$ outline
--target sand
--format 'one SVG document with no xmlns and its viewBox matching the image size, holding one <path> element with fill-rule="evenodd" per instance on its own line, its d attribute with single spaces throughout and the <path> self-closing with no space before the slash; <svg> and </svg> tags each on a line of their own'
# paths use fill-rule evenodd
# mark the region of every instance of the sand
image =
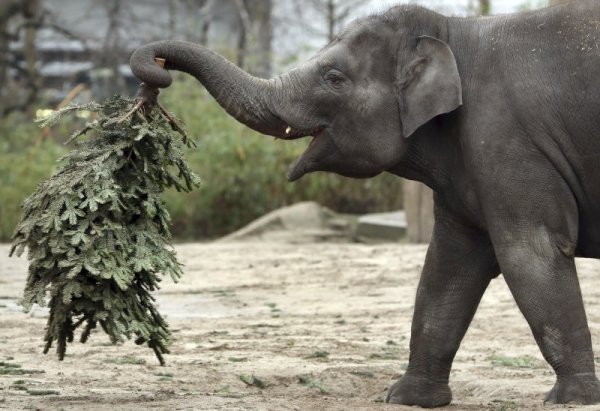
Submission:
<svg viewBox="0 0 600 411">
<path fill-rule="evenodd" d="M 289 241 L 267 242 L 248 241 L 177 245 L 176 249 L 185 267 L 185 276 L 178 285 L 166 281 L 158 295 L 161 311 L 168 317 L 175 339 L 165 367 L 159 366 L 151 351 L 132 342 L 112 347 L 103 332 L 94 333 L 87 344 L 72 344 L 64 361 L 58 362 L 54 353 L 41 354 L 46 311 L 38 308 L 25 315 L 17 304 L 26 274 L 26 260 L 7 257 L 8 247 L 0 245 L 0 361 L 21 365 L 25 375 L 0 375 L 0 409 L 83 410 L 189 410 L 400 410 L 413 408 L 382 404 L 386 389 L 403 373 L 407 363 L 414 296 L 427 247 L 402 244 L 369 245 L 346 243 L 293 244 Z M 451 379 L 454 400 L 449 410 L 565 409 L 561 407 L 543 407 L 543 398 L 554 382 L 553 372 L 543 360 L 526 323 L 515 304 L 501 276 L 490 285 L 454 363 Z M 596 353 L 600 351 L 600 262 L 579 259 L 578 267 Z M 599 410 L 600 406 L 569 408 Z"/>
</svg>

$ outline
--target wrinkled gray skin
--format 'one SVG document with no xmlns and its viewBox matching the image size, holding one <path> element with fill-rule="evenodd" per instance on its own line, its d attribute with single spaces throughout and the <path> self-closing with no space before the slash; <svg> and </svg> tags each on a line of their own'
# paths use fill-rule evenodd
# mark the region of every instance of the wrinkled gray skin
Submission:
<svg viewBox="0 0 600 411">
<path fill-rule="evenodd" d="M 415 6 L 398 6 L 383 14 L 355 21 L 333 42 L 302 66 L 272 80 L 254 78 L 206 48 L 182 42 L 157 42 L 136 50 L 130 62 L 135 75 L 153 87 L 168 87 L 171 76 L 152 62 L 155 56 L 166 58 L 168 68 L 193 74 L 234 118 L 260 132 L 288 140 L 313 135 L 309 148 L 288 172 L 292 181 L 312 171 L 329 171 L 352 177 L 371 177 L 385 171 L 426 183 L 435 191 L 435 228 L 418 289 L 412 328 L 409 365 L 405 375 L 388 390 L 387 402 L 432 407 L 448 404 L 452 399 L 448 381 L 453 359 L 489 281 L 502 272 L 546 360 L 556 372 L 557 380 L 546 400 L 553 403 L 599 403 L 600 384 L 595 374 L 592 346 L 573 257 L 578 256 L 600 258 L 600 5 L 594 0 L 583 1 L 529 13 L 477 19 L 448 18 Z"/>
</svg>

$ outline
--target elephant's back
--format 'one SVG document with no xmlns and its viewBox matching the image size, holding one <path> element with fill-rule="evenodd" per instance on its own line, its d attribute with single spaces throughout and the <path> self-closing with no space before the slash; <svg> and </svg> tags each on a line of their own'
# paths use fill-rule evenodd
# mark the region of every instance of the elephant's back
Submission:
<svg viewBox="0 0 600 411">
<path fill-rule="evenodd" d="M 477 120 L 479 124 L 493 124 L 498 131 L 492 144 L 500 148 L 515 143 L 525 151 L 538 151 L 570 186 L 579 208 L 579 228 L 578 255 L 600 258 L 600 146 L 600 1 L 581 0 L 566 5 L 529 13 L 510 15 L 482 21 L 483 27 L 480 31 L 489 42 L 478 55 L 479 69 L 474 76 L 477 86 L 467 83 L 465 105 L 469 105 L 464 112 L 476 117 L 487 116 L 501 120 Z M 481 138 L 473 139 L 473 144 L 480 144 Z M 560 204 L 540 206 L 560 207 Z M 514 143 L 524 138 L 526 142 Z M 489 98 L 483 101 L 481 96 Z"/>
<path fill-rule="evenodd" d="M 567 148 L 565 140 L 561 145 L 566 150 L 574 150 L 582 156 L 600 155 L 600 1 L 581 0 L 561 6 L 548 8 L 541 11 L 507 16 L 495 31 L 498 36 L 507 40 L 502 47 L 496 47 L 497 55 L 488 57 L 498 66 L 502 91 L 510 109 L 524 127 L 538 133 L 543 129 L 550 136 L 560 140 L 564 133 L 573 146 Z"/>
</svg>

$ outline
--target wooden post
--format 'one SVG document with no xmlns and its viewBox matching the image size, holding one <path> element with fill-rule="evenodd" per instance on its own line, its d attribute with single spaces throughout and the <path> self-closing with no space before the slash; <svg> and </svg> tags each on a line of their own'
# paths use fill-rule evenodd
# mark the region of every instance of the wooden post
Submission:
<svg viewBox="0 0 600 411">
<path fill-rule="evenodd" d="M 434 221 L 433 206 L 433 193 L 431 189 L 419 182 L 408 180 L 403 180 L 404 209 L 406 214 L 407 226 L 407 238 L 409 242 L 416 243 L 428 243 L 431 239 Z"/>
</svg>

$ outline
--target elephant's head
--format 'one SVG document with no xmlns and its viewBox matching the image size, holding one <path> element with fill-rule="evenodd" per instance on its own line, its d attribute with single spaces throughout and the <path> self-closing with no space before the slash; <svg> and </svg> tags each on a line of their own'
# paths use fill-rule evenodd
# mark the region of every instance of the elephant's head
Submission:
<svg viewBox="0 0 600 411">
<path fill-rule="evenodd" d="M 167 59 L 165 68 L 188 72 L 200 81 L 227 112 L 239 121 L 262 133 L 285 139 L 296 139 L 312 135 L 312 140 L 306 150 L 290 169 L 288 178 L 293 181 L 312 171 L 329 171 L 351 177 L 371 177 L 398 165 L 406 152 L 410 136 L 422 125 L 438 115 L 452 111 L 461 105 L 461 84 L 454 56 L 449 46 L 438 38 L 443 17 L 419 8 L 398 7 L 384 14 L 355 21 L 335 40 L 302 66 L 271 80 L 264 80 L 251 76 L 209 49 L 189 43 L 173 41 L 151 43 L 134 51 L 130 64 L 135 75 L 151 87 L 167 87 L 171 81 L 169 73 L 154 63 L 155 56 Z M 403 24 L 417 13 L 420 20 L 431 21 L 427 30 L 414 23 Z"/>
</svg>

